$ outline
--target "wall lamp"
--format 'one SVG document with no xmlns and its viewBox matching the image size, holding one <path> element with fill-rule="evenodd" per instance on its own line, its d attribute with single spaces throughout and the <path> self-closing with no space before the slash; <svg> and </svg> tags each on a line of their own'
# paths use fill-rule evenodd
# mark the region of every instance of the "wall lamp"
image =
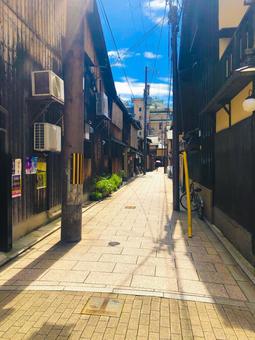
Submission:
<svg viewBox="0 0 255 340">
<path fill-rule="evenodd" d="M 243 103 L 243 107 L 244 111 L 251 113 L 255 111 L 255 95 L 253 91 L 251 89 L 249 96 L 245 99 Z"/>
</svg>

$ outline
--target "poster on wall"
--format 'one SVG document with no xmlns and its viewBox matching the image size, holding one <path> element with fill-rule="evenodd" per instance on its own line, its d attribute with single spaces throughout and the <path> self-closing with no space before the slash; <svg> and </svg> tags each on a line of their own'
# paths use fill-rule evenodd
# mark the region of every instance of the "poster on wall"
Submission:
<svg viewBox="0 0 255 340">
<path fill-rule="evenodd" d="M 13 160 L 12 169 L 12 198 L 17 198 L 22 196 L 22 181 L 21 177 L 22 171 L 22 160 L 20 159 L 15 159 Z"/>
<path fill-rule="evenodd" d="M 20 159 L 15 159 L 14 162 L 14 174 L 17 175 L 21 175 L 22 173 L 22 160 Z"/>
<path fill-rule="evenodd" d="M 27 176 L 28 175 L 37 174 L 37 169 L 38 157 L 30 156 L 32 157 L 26 157 L 26 165 L 25 167 Z"/>
<path fill-rule="evenodd" d="M 22 186 L 21 175 L 12 175 L 12 198 L 17 198 L 22 196 Z"/>
<path fill-rule="evenodd" d="M 39 190 L 47 188 L 47 165 L 46 161 L 41 161 L 40 159 L 37 164 L 37 190 Z"/>
</svg>

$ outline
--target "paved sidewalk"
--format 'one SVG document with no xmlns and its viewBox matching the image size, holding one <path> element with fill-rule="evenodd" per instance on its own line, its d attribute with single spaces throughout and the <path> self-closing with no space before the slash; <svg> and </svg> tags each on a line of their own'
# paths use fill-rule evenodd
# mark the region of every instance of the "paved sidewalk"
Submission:
<svg viewBox="0 0 255 340">
<path fill-rule="evenodd" d="M 188 240 L 186 231 L 187 226 L 185 213 L 173 214 L 171 206 L 171 181 L 161 172 L 154 172 L 138 178 L 118 192 L 113 197 L 101 202 L 83 214 L 83 240 L 78 244 L 64 245 L 59 242 L 59 230 L 33 247 L 24 254 L 1 269 L 0 276 L 0 289 L 11 290 L 37 289 L 50 290 L 94 291 L 152 295 L 207 302 L 222 302 L 245 307 L 246 303 L 255 304 L 255 287 L 241 270 L 208 227 L 202 221 L 194 220 L 194 237 Z"/>
<path fill-rule="evenodd" d="M 166 340 L 173 339 L 195 340 L 206 339 L 236 339 L 255 339 L 255 331 L 254 314 L 248 308 L 188 301 L 151 297 L 77 292 L 0 292 L 0 339 L 9 339 L 50 340 L 57 339 L 62 340 L 66 339 L 119 340 L 157 340 L 162 339 Z M 82 309 L 92 294 L 97 297 L 101 296 L 119 299 L 124 304 L 120 317 L 99 316 L 82 314 Z"/>
</svg>

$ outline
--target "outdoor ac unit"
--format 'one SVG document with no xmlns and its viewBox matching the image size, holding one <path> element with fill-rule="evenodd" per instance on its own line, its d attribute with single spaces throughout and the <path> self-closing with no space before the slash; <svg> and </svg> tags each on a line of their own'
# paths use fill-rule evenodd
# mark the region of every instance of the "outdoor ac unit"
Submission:
<svg viewBox="0 0 255 340">
<path fill-rule="evenodd" d="M 104 116 L 108 118 L 109 118 L 108 98 L 105 93 L 98 93 L 97 95 L 96 102 L 97 100 L 96 112 L 97 116 Z"/>
<path fill-rule="evenodd" d="M 32 72 L 32 96 L 37 97 L 52 97 L 63 103 L 64 103 L 64 81 L 53 72 L 49 70 L 45 71 L 38 71 Z"/>
<path fill-rule="evenodd" d="M 43 152 L 47 151 L 56 152 L 61 152 L 61 127 L 52 124 L 46 123 L 35 123 L 34 126 L 34 150 L 37 151 Z"/>
</svg>

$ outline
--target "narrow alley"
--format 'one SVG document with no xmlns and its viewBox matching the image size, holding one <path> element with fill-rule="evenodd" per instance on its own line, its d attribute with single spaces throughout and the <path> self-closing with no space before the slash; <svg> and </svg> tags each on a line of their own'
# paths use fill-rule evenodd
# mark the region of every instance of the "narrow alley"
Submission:
<svg viewBox="0 0 255 340">
<path fill-rule="evenodd" d="M 3 338 L 13 335 L 15 339 L 24 338 L 30 339 L 77 338 L 81 337 L 94 339 L 105 338 L 124 338 L 132 319 L 131 314 L 137 312 L 137 327 L 129 329 L 133 335 L 129 339 L 135 339 L 141 325 L 143 329 L 138 338 L 149 339 L 150 323 L 154 324 L 163 320 L 168 314 L 156 320 L 150 319 L 148 315 L 161 312 L 169 313 L 169 307 L 178 311 L 168 326 L 152 329 L 150 339 L 170 339 L 170 333 L 184 339 L 205 338 L 207 332 L 214 328 L 214 333 L 210 333 L 211 338 L 223 339 L 228 338 L 227 334 L 232 334 L 231 339 L 237 338 L 237 332 L 241 332 L 244 338 L 254 339 L 255 288 L 228 252 L 205 223 L 195 219 L 194 224 L 194 238 L 187 239 L 186 220 L 186 213 L 173 214 L 171 207 L 171 182 L 161 169 L 143 176 L 139 176 L 111 197 L 95 205 L 83 214 L 83 240 L 77 244 L 66 245 L 60 244 L 60 232 L 57 231 L 2 268 L 0 273 L 1 293 L 0 333 Z M 106 316 L 102 317 L 91 316 L 93 322 L 81 315 L 81 310 L 91 295 L 96 296 L 117 296 L 125 302 L 123 311 L 119 321 L 125 329 L 125 334 L 118 331 L 118 320 L 110 321 Z M 182 329 L 182 311 L 189 320 L 190 327 Z M 192 323 L 193 316 L 186 313 L 195 309 L 194 316 L 198 323 Z M 66 322 L 70 321 L 73 326 L 67 327 L 63 324 L 62 313 Z M 177 325 L 174 332 L 170 324 L 174 321 Z M 206 321 L 208 329 L 204 329 L 200 323 Z M 84 330 L 88 327 L 92 334 L 88 335 Z M 199 316 L 202 309 L 205 320 Z M 210 317 L 214 313 L 217 321 Z M 139 327 L 138 314 L 142 323 Z M 105 326 L 100 331 L 100 324 Z M 16 326 L 22 322 L 23 327 Z M 112 329 L 105 332 L 106 327 Z M 217 337 L 217 332 L 223 335 Z M 145 317 L 147 321 L 143 323 Z"/>
</svg>

